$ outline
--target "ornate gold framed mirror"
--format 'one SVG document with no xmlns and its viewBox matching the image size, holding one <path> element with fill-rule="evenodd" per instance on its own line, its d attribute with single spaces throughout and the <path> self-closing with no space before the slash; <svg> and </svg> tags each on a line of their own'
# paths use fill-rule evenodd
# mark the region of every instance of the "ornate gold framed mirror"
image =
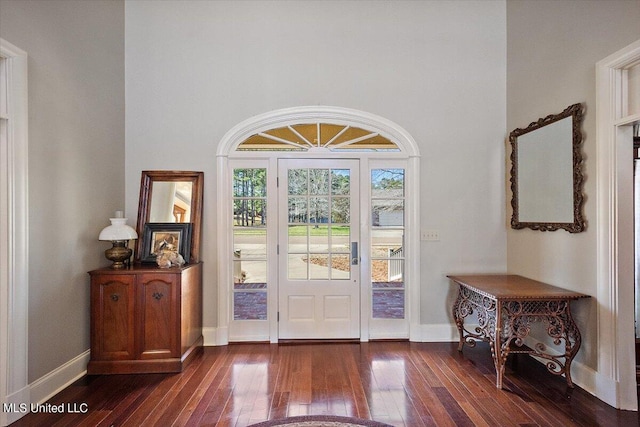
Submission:
<svg viewBox="0 0 640 427">
<path fill-rule="evenodd" d="M 513 209 L 511 227 L 515 229 L 529 228 L 534 230 L 551 231 L 562 229 L 572 233 L 583 232 L 587 224 L 582 214 L 584 198 L 582 190 L 583 183 L 582 164 L 583 160 L 581 150 L 583 109 L 582 104 L 575 104 L 566 108 L 563 112 L 541 118 L 524 129 L 518 128 L 510 133 L 509 138 L 512 150 L 510 179 L 512 194 L 511 204 Z"/>
<path fill-rule="evenodd" d="M 203 172 L 183 171 L 142 171 L 137 223 L 137 232 L 140 237 L 136 242 L 135 261 L 140 263 L 146 242 L 144 240 L 146 224 L 164 223 L 191 224 L 189 259 L 185 260 L 190 263 L 198 262 L 200 245 L 203 195 Z"/>
</svg>

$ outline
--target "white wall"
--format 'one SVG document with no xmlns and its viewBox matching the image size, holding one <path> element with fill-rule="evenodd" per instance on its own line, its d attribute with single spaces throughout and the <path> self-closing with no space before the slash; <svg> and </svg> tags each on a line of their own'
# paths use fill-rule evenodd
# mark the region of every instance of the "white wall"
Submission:
<svg viewBox="0 0 640 427">
<path fill-rule="evenodd" d="M 508 76 L 507 83 L 507 131 L 526 126 L 540 117 L 559 112 L 571 104 L 582 102 L 586 107 L 583 126 L 583 146 L 586 202 L 584 208 L 584 214 L 588 224 L 585 233 L 571 234 L 563 231 L 541 232 L 526 230 L 508 230 L 508 271 L 592 295 L 596 297 L 596 178 L 595 63 L 640 38 L 640 1 L 614 1 L 565 2 L 551 1 L 507 1 Z M 597 300 L 592 298 L 574 304 L 574 313 L 583 336 L 583 345 L 575 360 L 592 369 L 597 369 L 598 348 L 597 337 Z M 510 204 L 506 213 L 511 216 Z M 508 201 L 512 198 L 509 190 Z"/>
<path fill-rule="evenodd" d="M 307 105 L 328 105 L 358 109 L 385 117 L 407 129 L 420 145 L 422 178 L 421 211 L 422 228 L 440 230 L 441 242 L 424 242 L 422 249 L 422 324 L 449 326 L 451 287 L 444 275 L 453 272 L 506 271 L 505 195 L 503 190 L 506 81 L 506 13 L 504 1 L 357 2 L 145 1 L 126 1 L 126 211 L 132 219 L 137 208 L 140 172 L 149 169 L 201 170 L 205 172 L 203 239 L 205 326 L 216 327 L 216 244 L 215 155 L 218 142 L 230 128 L 249 117 L 280 108 Z"/>
<path fill-rule="evenodd" d="M 29 194 L 29 312 L 15 315 L 28 315 L 29 337 L 28 348 L 29 383 L 34 382 L 89 349 L 89 278 L 87 271 L 108 264 L 102 252 L 109 247 L 97 240 L 100 230 L 107 225 L 109 216 L 124 205 L 124 6 L 122 2 L 108 1 L 20 1 L 0 0 L 0 37 L 28 52 L 29 164 L 28 182 Z"/>
</svg>

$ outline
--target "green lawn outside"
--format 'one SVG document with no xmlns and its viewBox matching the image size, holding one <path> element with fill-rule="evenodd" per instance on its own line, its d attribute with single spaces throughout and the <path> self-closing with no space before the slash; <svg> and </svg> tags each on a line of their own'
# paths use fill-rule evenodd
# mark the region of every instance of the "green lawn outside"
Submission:
<svg viewBox="0 0 640 427">
<path fill-rule="evenodd" d="M 262 235 L 266 234 L 266 228 L 262 227 L 234 227 L 234 235 Z M 350 232 L 350 227 L 346 226 L 331 226 L 331 234 L 335 236 L 348 236 Z M 309 228 L 311 236 L 327 236 L 328 234 L 329 227 L 324 225 Z M 301 225 L 299 226 L 293 226 L 289 227 L 289 236 L 302 236 L 306 235 L 307 226 Z"/>
</svg>

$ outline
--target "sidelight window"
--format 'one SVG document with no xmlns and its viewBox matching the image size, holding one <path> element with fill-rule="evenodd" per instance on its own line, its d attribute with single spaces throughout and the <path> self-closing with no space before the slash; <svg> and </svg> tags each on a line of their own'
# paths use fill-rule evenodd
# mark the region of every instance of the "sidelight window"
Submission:
<svg viewBox="0 0 640 427">
<path fill-rule="evenodd" d="M 371 176 L 371 271 L 372 317 L 384 319 L 405 319 L 405 282 L 404 278 L 405 254 L 404 236 L 405 232 L 405 170 L 400 168 L 372 169 Z"/>
<path fill-rule="evenodd" d="M 266 214 L 267 202 L 267 193 L 266 188 L 267 170 L 262 168 L 254 169 L 234 169 L 233 178 L 233 314 L 234 320 L 267 320 L 267 223 L 268 219 Z"/>
</svg>

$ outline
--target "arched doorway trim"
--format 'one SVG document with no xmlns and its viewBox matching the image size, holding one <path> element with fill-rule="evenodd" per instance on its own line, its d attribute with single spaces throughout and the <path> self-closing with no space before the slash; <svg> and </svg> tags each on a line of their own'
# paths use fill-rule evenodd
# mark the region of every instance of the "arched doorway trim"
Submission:
<svg viewBox="0 0 640 427">
<path fill-rule="evenodd" d="M 408 302 L 406 309 L 408 324 L 408 338 L 414 340 L 419 339 L 420 281 L 419 202 L 419 149 L 411 135 L 399 125 L 385 118 L 361 111 L 339 107 L 319 106 L 308 106 L 283 109 L 269 112 L 252 117 L 236 125 L 224 135 L 218 146 L 217 153 L 217 198 L 220 202 L 217 221 L 218 299 L 218 323 L 215 330 L 205 330 L 205 345 L 226 345 L 229 341 L 229 329 L 232 310 L 232 296 L 229 284 L 233 283 L 233 273 L 232 269 L 233 237 L 231 228 L 233 213 L 229 203 L 224 202 L 232 199 L 231 167 L 229 163 L 241 159 L 248 159 L 275 167 L 278 158 L 287 157 L 327 157 L 327 153 L 318 153 L 246 151 L 236 151 L 237 146 L 253 135 L 280 127 L 309 123 L 330 123 L 361 128 L 377 133 L 397 144 L 399 152 L 367 152 L 329 153 L 329 157 L 340 157 L 359 158 L 364 165 L 362 169 L 366 170 L 369 164 L 377 164 L 386 159 L 403 159 L 409 172 L 407 179 L 405 214 L 407 230 L 405 244 L 407 251 L 411 256 L 411 262 L 406 262 L 406 279 L 414 285 L 407 287 Z M 272 342 L 277 342 L 277 323 L 271 322 L 269 338 Z M 364 321 L 362 340 L 366 341 L 369 337 L 366 322 Z M 262 340 L 262 335 L 251 337 L 255 340 Z"/>
</svg>

